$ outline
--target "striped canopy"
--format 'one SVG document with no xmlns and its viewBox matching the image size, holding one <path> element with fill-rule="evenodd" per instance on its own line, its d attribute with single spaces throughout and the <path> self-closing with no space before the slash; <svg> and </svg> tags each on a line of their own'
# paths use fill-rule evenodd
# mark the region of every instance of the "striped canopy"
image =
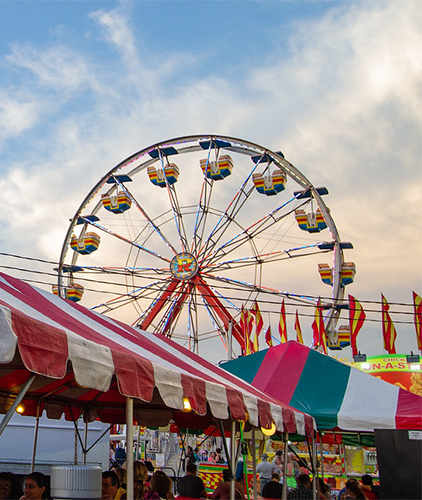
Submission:
<svg viewBox="0 0 422 500">
<path fill-rule="evenodd" d="M 295 341 L 291 341 L 221 365 L 225 369 L 242 378 L 266 393 L 294 407 L 310 414 L 316 419 L 318 429 L 337 429 L 352 431 L 372 431 L 376 429 L 422 429 L 422 397 L 416 395 L 309 348 Z"/>
<path fill-rule="evenodd" d="M 24 398 L 25 415 L 36 415 L 37 406 L 51 418 L 59 418 L 64 412 L 67 419 L 74 419 L 82 415 L 88 420 L 98 418 L 105 422 L 124 422 L 126 397 L 134 398 L 134 415 L 139 424 L 156 426 L 167 425 L 170 420 L 180 421 L 186 427 L 205 428 L 214 420 L 248 420 L 252 426 L 270 427 L 274 420 L 278 430 L 313 435 L 315 424 L 313 418 L 287 406 L 235 376 L 213 365 L 162 335 L 148 333 L 102 315 L 4 274 L 0 272 L 0 413 L 5 413 L 30 375 L 38 374 Z M 189 399 L 193 412 L 182 413 L 184 396 Z"/>
</svg>

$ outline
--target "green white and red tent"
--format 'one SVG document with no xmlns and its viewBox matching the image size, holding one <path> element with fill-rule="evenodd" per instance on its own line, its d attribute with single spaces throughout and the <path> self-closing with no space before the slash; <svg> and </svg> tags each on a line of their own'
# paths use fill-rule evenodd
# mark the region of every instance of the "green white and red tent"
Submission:
<svg viewBox="0 0 422 500">
<path fill-rule="evenodd" d="M 294 341 L 288 342 L 220 365 L 266 393 L 291 406 L 312 415 L 316 420 L 318 429 L 340 429 L 344 431 L 371 432 L 375 429 L 422 429 L 422 397 L 407 391 L 343 363 Z"/>
</svg>

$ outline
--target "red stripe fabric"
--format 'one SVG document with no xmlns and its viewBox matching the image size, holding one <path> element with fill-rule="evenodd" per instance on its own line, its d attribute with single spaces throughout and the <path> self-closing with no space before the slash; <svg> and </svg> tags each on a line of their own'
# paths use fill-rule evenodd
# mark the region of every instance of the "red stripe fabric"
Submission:
<svg viewBox="0 0 422 500">
<path fill-rule="evenodd" d="M 422 397 L 405 390 L 399 388 L 399 394 L 397 406 L 396 421 L 396 429 L 422 429 Z M 415 408 L 419 408 L 419 412 L 415 412 Z"/>
<path fill-rule="evenodd" d="M 287 343 L 268 349 L 268 350 L 252 383 L 256 387 L 270 395 L 276 398 L 277 397 L 289 405 L 308 357 L 309 349 L 300 349 L 301 345 L 294 341 L 288 341 Z M 289 374 L 288 378 L 279 379 L 277 384 L 273 383 L 277 378 L 276 370 L 279 363 L 282 358 L 286 370 Z M 283 357 L 289 349 L 289 356 Z"/>
</svg>

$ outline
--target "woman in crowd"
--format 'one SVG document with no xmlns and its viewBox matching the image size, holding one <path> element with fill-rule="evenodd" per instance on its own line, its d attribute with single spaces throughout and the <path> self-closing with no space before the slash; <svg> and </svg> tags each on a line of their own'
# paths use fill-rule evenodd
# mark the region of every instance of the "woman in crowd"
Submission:
<svg viewBox="0 0 422 500">
<path fill-rule="evenodd" d="M 134 489 L 134 496 L 135 500 L 142 500 L 148 488 L 148 471 L 147 467 L 145 463 L 141 461 L 135 461 L 133 464 Z"/>
<path fill-rule="evenodd" d="M 9 472 L 0 472 L 0 500 L 19 499 L 23 494 L 22 487 L 18 477 L 14 474 Z"/>
<path fill-rule="evenodd" d="M 174 496 L 172 490 L 172 482 L 170 478 L 161 470 L 156 470 L 150 482 L 150 489 L 145 493 L 144 500 L 174 500 Z"/>
<path fill-rule="evenodd" d="M 26 477 L 25 481 L 24 490 L 24 494 L 21 500 L 37 500 L 50 499 L 49 477 L 40 472 L 33 472 Z"/>
<path fill-rule="evenodd" d="M 332 500 L 332 497 L 330 493 L 329 494 L 329 489 L 327 485 L 320 476 L 317 478 L 318 482 L 318 487 L 319 499 L 322 500 Z"/>
</svg>

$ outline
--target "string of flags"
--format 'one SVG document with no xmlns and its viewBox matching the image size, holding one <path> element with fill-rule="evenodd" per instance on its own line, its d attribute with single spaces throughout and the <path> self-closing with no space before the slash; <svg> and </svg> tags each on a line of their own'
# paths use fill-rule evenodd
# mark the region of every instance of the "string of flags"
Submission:
<svg viewBox="0 0 422 500">
<path fill-rule="evenodd" d="M 320 299 L 316 305 L 312 324 L 313 346 L 327 354 L 327 346 L 331 349 L 338 349 L 350 344 L 353 356 L 358 355 L 357 337 L 363 326 L 366 319 L 366 314 L 360 302 L 353 295 L 348 295 L 349 324 L 339 328 L 337 344 L 333 345 L 328 340 L 323 317 L 323 306 Z M 261 334 L 265 330 L 264 339 L 269 348 L 273 346 L 273 337 L 270 325 L 265 329 L 262 315 L 257 301 L 255 301 L 251 311 L 242 306 L 240 324 L 244 339 L 243 351 L 246 355 L 259 351 Z M 388 354 L 396 354 L 395 344 L 397 336 L 397 332 L 389 312 L 390 306 L 385 296 L 381 294 L 382 329 L 384 348 Z M 413 291 L 413 298 L 414 320 L 418 349 L 422 351 L 422 298 Z M 278 327 L 279 338 L 276 343 L 284 343 L 288 341 L 285 302 L 283 298 L 281 305 Z M 294 328 L 297 342 L 304 344 L 298 309 L 295 314 Z"/>
</svg>

